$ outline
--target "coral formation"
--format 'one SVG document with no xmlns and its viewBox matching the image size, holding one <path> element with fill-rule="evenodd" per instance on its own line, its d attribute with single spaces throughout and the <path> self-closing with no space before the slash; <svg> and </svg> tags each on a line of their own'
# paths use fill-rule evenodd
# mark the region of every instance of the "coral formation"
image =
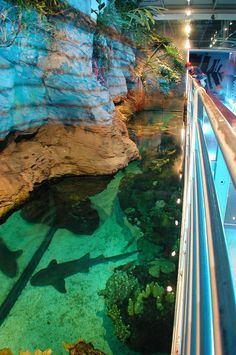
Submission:
<svg viewBox="0 0 236 355">
<path fill-rule="evenodd" d="M 13 355 L 13 354 L 9 348 L 3 348 L 5 349 L 0 349 L 0 355 Z"/>
<path fill-rule="evenodd" d="M 29 351 L 21 351 L 20 349 L 19 355 L 50 355 L 52 354 L 52 350 L 50 349 L 48 349 L 44 351 L 38 350 L 37 350 L 34 352 L 33 353 Z"/>
<path fill-rule="evenodd" d="M 50 355 L 52 354 L 52 350 L 50 349 L 48 349 L 44 351 L 38 350 L 34 351 L 33 353 L 29 351 L 24 351 L 20 350 L 19 353 L 19 355 Z M 0 349 L 0 355 L 13 355 L 12 351 L 8 348 L 3 348 L 5 349 Z"/>
<path fill-rule="evenodd" d="M 112 319 L 114 326 L 114 332 L 118 339 L 123 343 L 127 341 L 131 334 L 130 330 L 130 326 L 125 324 L 123 320 L 119 309 L 117 305 L 118 304 L 112 304 L 108 309 L 107 313 L 110 318 Z"/>
<path fill-rule="evenodd" d="M 75 343 L 77 344 L 65 344 L 64 346 L 70 355 L 105 355 L 104 353 L 97 349 L 95 349 L 91 343 L 87 343 L 81 339 L 80 339 Z"/>
<path fill-rule="evenodd" d="M 107 308 L 107 314 L 112 320 L 114 328 L 114 332 L 120 341 L 125 342 L 128 346 L 137 351 L 148 353 L 153 351 L 158 348 L 162 351 L 167 351 L 168 347 L 167 339 L 170 335 L 172 330 L 172 317 L 170 316 L 174 309 L 175 291 L 167 286 L 173 282 L 169 280 L 171 272 L 167 274 L 163 280 L 161 278 L 158 282 L 153 281 L 148 271 L 148 267 L 144 266 L 135 266 L 132 270 L 127 272 L 122 271 L 122 277 L 118 277 L 113 274 L 107 282 L 106 289 L 101 292 L 104 295 Z M 166 327 L 165 336 L 161 335 L 161 327 Z M 120 291 L 125 281 L 125 292 Z M 131 280 L 131 287 L 128 286 L 128 280 Z M 116 279 L 114 290 L 111 288 Z M 124 277 L 125 272 L 128 275 Z M 151 280 L 146 283 L 145 280 Z M 133 287 L 134 282 L 136 286 Z"/>
<path fill-rule="evenodd" d="M 106 299 L 106 303 L 109 310 L 113 305 L 114 304 L 122 304 L 123 301 L 128 298 L 133 291 L 137 286 L 137 280 L 133 275 L 129 274 L 128 274 L 124 271 L 122 271 L 116 270 L 108 280 L 106 284 L 106 288 L 98 293 L 101 295 Z"/>
</svg>

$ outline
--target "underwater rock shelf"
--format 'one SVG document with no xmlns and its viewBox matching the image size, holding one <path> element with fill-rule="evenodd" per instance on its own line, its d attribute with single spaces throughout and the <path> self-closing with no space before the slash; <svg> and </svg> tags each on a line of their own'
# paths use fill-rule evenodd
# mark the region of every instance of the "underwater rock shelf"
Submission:
<svg viewBox="0 0 236 355">
<path fill-rule="evenodd" d="M 25 132 L 24 135 L 17 134 L 15 141 L 14 138 L 1 153 L 0 162 L 0 217 L 19 205 L 28 198 L 30 193 L 35 188 L 33 187 L 47 180 L 67 175 L 104 175 L 113 174 L 118 170 L 126 166 L 130 160 L 139 159 L 139 153 L 135 144 L 130 140 L 124 123 L 118 120 L 114 120 L 112 125 L 91 125 L 77 126 L 45 125 L 39 128 L 34 136 L 28 140 Z"/>
</svg>

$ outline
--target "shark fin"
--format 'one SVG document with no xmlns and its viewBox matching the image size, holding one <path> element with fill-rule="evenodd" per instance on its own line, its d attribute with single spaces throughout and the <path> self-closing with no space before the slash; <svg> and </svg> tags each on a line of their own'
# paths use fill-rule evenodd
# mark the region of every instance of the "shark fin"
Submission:
<svg viewBox="0 0 236 355">
<path fill-rule="evenodd" d="M 66 293 L 65 280 L 63 279 L 58 279 L 57 281 L 52 284 L 52 285 L 55 289 L 61 293 Z"/>
<path fill-rule="evenodd" d="M 88 253 L 86 254 L 78 260 L 81 262 L 85 262 L 89 260 L 90 260 L 90 253 Z M 82 267 L 80 271 L 82 273 L 87 273 L 89 271 L 89 267 L 85 267 L 85 268 Z"/>
<path fill-rule="evenodd" d="M 80 273 L 88 273 L 89 271 L 89 267 L 85 268 L 81 270 L 80 269 Z"/>
<path fill-rule="evenodd" d="M 24 250 L 16 250 L 18 251 L 14 251 L 14 254 L 16 258 L 20 257 L 22 255 L 23 251 Z"/>
<path fill-rule="evenodd" d="M 57 265 L 57 261 L 54 259 L 52 260 L 51 260 L 49 264 L 48 265 L 48 266 L 52 266 Z"/>
<path fill-rule="evenodd" d="M 86 254 L 79 259 L 79 261 L 85 261 L 90 259 L 90 253 L 88 253 Z"/>
</svg>

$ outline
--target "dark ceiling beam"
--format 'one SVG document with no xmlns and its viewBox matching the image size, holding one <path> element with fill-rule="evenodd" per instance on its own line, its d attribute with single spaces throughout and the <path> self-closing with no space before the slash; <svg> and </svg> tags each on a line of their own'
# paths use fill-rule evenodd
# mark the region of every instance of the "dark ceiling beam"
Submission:
<svg viewBox="0 0 236 355">
<path fill-rule="evenodd" d="M 186 20 L 186 7 L 185 9 L 179 10 L 166 10 L 155 16 L 156 19 L 160 21 L 169 20 Z M 230 9 L 214 10 L 214 14 L 215 20 L 224 20 L 235 21 L 236 19 L 236 8 L 234 8 Z M 212 18 L 213 12 L 212 8 L 210 9 L 198 9 L 190 8 L 192 9 L 191 20 L 211 20 Z"/>
<path fill-rule="evenodd" d="M 199 3 L 195 0 L 191 5 L 191 9 L 194 10 L 203 10 L 208 9 L 212 11 L 216 9 L 218 10 L 222 10 L 226 9 L 227 10 L 231 10 L 235 11 L 236 7 L 236 1 L 235 3 L 226 1 L 225 3 L 220 2 L 217 0 L 209 0 L 211 1 L 207 1 L 204 3 Z M 165 3 L 164 7 L 169 10 L 186 10 L 187 4 L 187 0 L 185 5 L 178 3 L 178 0 L 174 0 L 171 2 Z M 162 6 L 163 1 L 161 0 L 144 0 L 140 3 L 139 7 L 152 6 Z"/>
</svg>

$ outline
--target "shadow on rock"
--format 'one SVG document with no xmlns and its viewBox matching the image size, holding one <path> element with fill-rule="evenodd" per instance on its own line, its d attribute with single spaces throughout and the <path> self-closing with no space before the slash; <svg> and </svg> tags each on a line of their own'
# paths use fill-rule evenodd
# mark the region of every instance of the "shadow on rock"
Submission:
<svg viewBox="0 0 236 355">
<path fill-rule="evenodd" d="M 106 177 L 67 177 L 54 182 L 46 183 L 39 187 L 32 195 L 30 199 L 21 210 L 21 216 L 30 223 L 39 223 L 52 224 L 59 228 L 65 228 L 76 234 L 80 234 L 91 235 L 99 227 L 99 216 L 97 210 L 93 207 L 89 198 L 104 190 L 111 179 L 111 177 Z"/>
</svg>

